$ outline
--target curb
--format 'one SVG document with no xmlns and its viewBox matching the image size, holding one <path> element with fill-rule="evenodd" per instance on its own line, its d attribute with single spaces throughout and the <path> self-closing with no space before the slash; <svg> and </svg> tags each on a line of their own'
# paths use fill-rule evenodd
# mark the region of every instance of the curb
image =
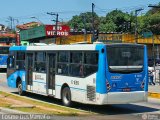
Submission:
<svg viewBox="0 0 160 120">
<path fill-rule="evenodd" d="M 148 97 L 160 99 L 160 93 L 150 92 L 148 92 Z"/>
<path fill-rule="evenodd" d="M 27 113 L 23 112 L 20 111 L 7 108 L 0 107 L 0 112 L 2 112 L 8 114 L 25 114 Z"/>
</svg>

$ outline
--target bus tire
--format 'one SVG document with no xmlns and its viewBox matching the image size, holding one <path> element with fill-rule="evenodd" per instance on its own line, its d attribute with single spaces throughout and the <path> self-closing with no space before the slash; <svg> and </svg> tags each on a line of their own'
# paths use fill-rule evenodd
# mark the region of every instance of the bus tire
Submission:
<svg viewBox="0 0 160 120">
<path fill-rule="evenodd" d="M 18 88 L 17 86 L 18 90 L 18 94 L 21 96 L 24 95 L 24 92 L 22 88 L 22 82 L 20 80 L 18 83 Z"/>
<path fill-rule="evenodd" d="M 64 89 L 63 87 L 62 94 L 62 101 L 65 106 L 71 106 L 72 101 L 71 100 L 71 92 L 69 88 L 70 87 L 65 87 Z"/>
</svg>

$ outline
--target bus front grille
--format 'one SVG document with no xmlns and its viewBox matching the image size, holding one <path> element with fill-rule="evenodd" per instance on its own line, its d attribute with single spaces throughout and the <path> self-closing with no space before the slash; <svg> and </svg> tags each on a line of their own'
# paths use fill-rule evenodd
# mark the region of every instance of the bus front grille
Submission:
<svg viewBox="0 0 160 120">
<path fill-rule="evenodd" d="M 87 99 L 90 101 L 95 101 L 96 94 L 95 90 L 95 86 L 87 86 Z"/>
</svg>

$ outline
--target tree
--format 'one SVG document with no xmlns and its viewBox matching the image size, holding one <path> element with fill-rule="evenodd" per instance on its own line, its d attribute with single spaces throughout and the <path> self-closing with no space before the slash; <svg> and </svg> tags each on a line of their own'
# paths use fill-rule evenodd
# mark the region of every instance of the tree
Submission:
<svg viewBox="0 0 160 120">
<path fill-rule="evenodd" d="M 102 17 L 100 20 L 101 22 L 102 20 L 102 22 L 99 27 L 100 30 L 106 30 L 103 32 L 124 32 L 122 31 L 126 32 L 128 27 L 128 22 L 130 22 L 130 15 L 128 13 L 124 13 L 120 10 L 115 10 L 111 11 L 111 12 L 107 14 L 105 18 Z"/>
<path fill-rule="evenodd" d="M 112 21 L 111 21 L 106 22 L 108 23 L 104 22 L 99 25 L 99 31 L 104 32 L 111 32 L 116 31 L 117 27 L 115 23 Z"/>
<path fill-rule="evenodd" d="M 91 12 L 87 12 L 85 13 L 81 13 L 78 17 L 78 15 L 72 17 L 72 18 L 68 23 L 68 24 L 72 29 L 76 29 L 75 28 L 79 31 L 80 31 L 86 27 L 86 31 L 87 30 L 91 31 L 92 29 L 92 13 Z M 99 18 L 97 14 L 95 12 L 94 14 L 94 25 L 95 29 L 98 29 L 99 23 Z M 84 26 L 85 25 L 87 26 Z"/>
<path fill-rule="evenodd" d="M 140 27 L 139 31 L 141 31 L 146 30 L 144 29 L 150 30 L 155 34 L 160 34 L 160 8 L 153 8 L 149 10 L 145 15 L 146 16 L 142 16 L 140 19 Z M 160 2 L 159 5 L 160 7 Z"/>
<path fill-rule="evenodd" d="M 127 32 L 134 33 L 135 29 L 135 15 L 133 11 L 131 14 L 125 13 L 120 10 L 117 10 L 117 9 L 107 13 L 105 17 L 98 17 L 98 16 L 95 12 L 94 15 L 94 28 L 95 30 L 99 30 L 101 32 Z M 146 14 L 142 16 L 138 16 L 138 33 L 140 33 L 145 30 L 150 30 L 155 34 L 160 34 L 160 12 L 159 8 L 151 8 Z M 91 12 L 88 12 L 84 13 L 79 14 L 81 15 L 76 15 L 72 17 L 72 18 L 68 23 L 68 24 L 72 29 L 81 31 L 82 29 L 86 28 L 87 31 L 92 31 L 92 14 Z M 159 4 L 160 6 L 160 3 Z"/>
<path fill-rule="evenodd" d="M 149 28 L 152 32 L 156 34 L 160 34 L 160 14 L 158 13 L 151 15 L 150 19 Z"/>
<path fill-rule="evenodd" d="M 139 16 L 138 17 L 138 32 L 139 34 L 144 31 L 151 31 L 155 34 L 160 34 L 160 21 L 159 23 L 160 19 L 160 9 L 158 8 L 153 8 L 149 10 L 145 15 Z M 131 17 L 131 21 L 135 21 L 135 17 L 132 13 Z M 133 28 L 135 27 L 135 22 L 131 22 Z M 134 28 L 133 30 L 132 28 L 131 32 L 134 32 Z M 160 6 L 160 3 L 159 4 Z"/>
</svg>

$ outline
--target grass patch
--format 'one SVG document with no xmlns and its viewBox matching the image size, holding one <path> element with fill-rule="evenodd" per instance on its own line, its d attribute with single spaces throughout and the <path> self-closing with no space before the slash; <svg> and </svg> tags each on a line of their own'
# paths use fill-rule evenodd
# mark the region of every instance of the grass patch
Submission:
<svg viewBox="0 0 160 120">
<path fill-rule="evenodd" d="M 22 111 L 23 112 L 36 113 L 45 114 L 54 115 L 67 116 L 77 116 L 80 114 L 71 112 L 67 113 L 55 111 L 44 111 L 43 109 L 35 108 L 15 108 L 15 110 Z"/>
<path fill-rule="evenodd" d="M 53 104 L 44 103 L 40 101 L 37 101 L 29 99 L 19 96 L 13 94 L 7 93 L 0 91 L 0 107 L 4 107 L 13 109 L 18 110 L 24 112 L 35 113 L 46 114 L 55 115 L 72 116 L 84 115 L 88 115 L 92 114 L 90 112 L 86 112 L 70 108 L 63 107 Z M 17 104 L 15 103 L 19 104 L 23 103 L 25 106 L 25 104 L 29 104 L 35 106 L 34 108 L 27 108 L 23 107 L 11 108 L 11 106 Z"/>
</svg>

